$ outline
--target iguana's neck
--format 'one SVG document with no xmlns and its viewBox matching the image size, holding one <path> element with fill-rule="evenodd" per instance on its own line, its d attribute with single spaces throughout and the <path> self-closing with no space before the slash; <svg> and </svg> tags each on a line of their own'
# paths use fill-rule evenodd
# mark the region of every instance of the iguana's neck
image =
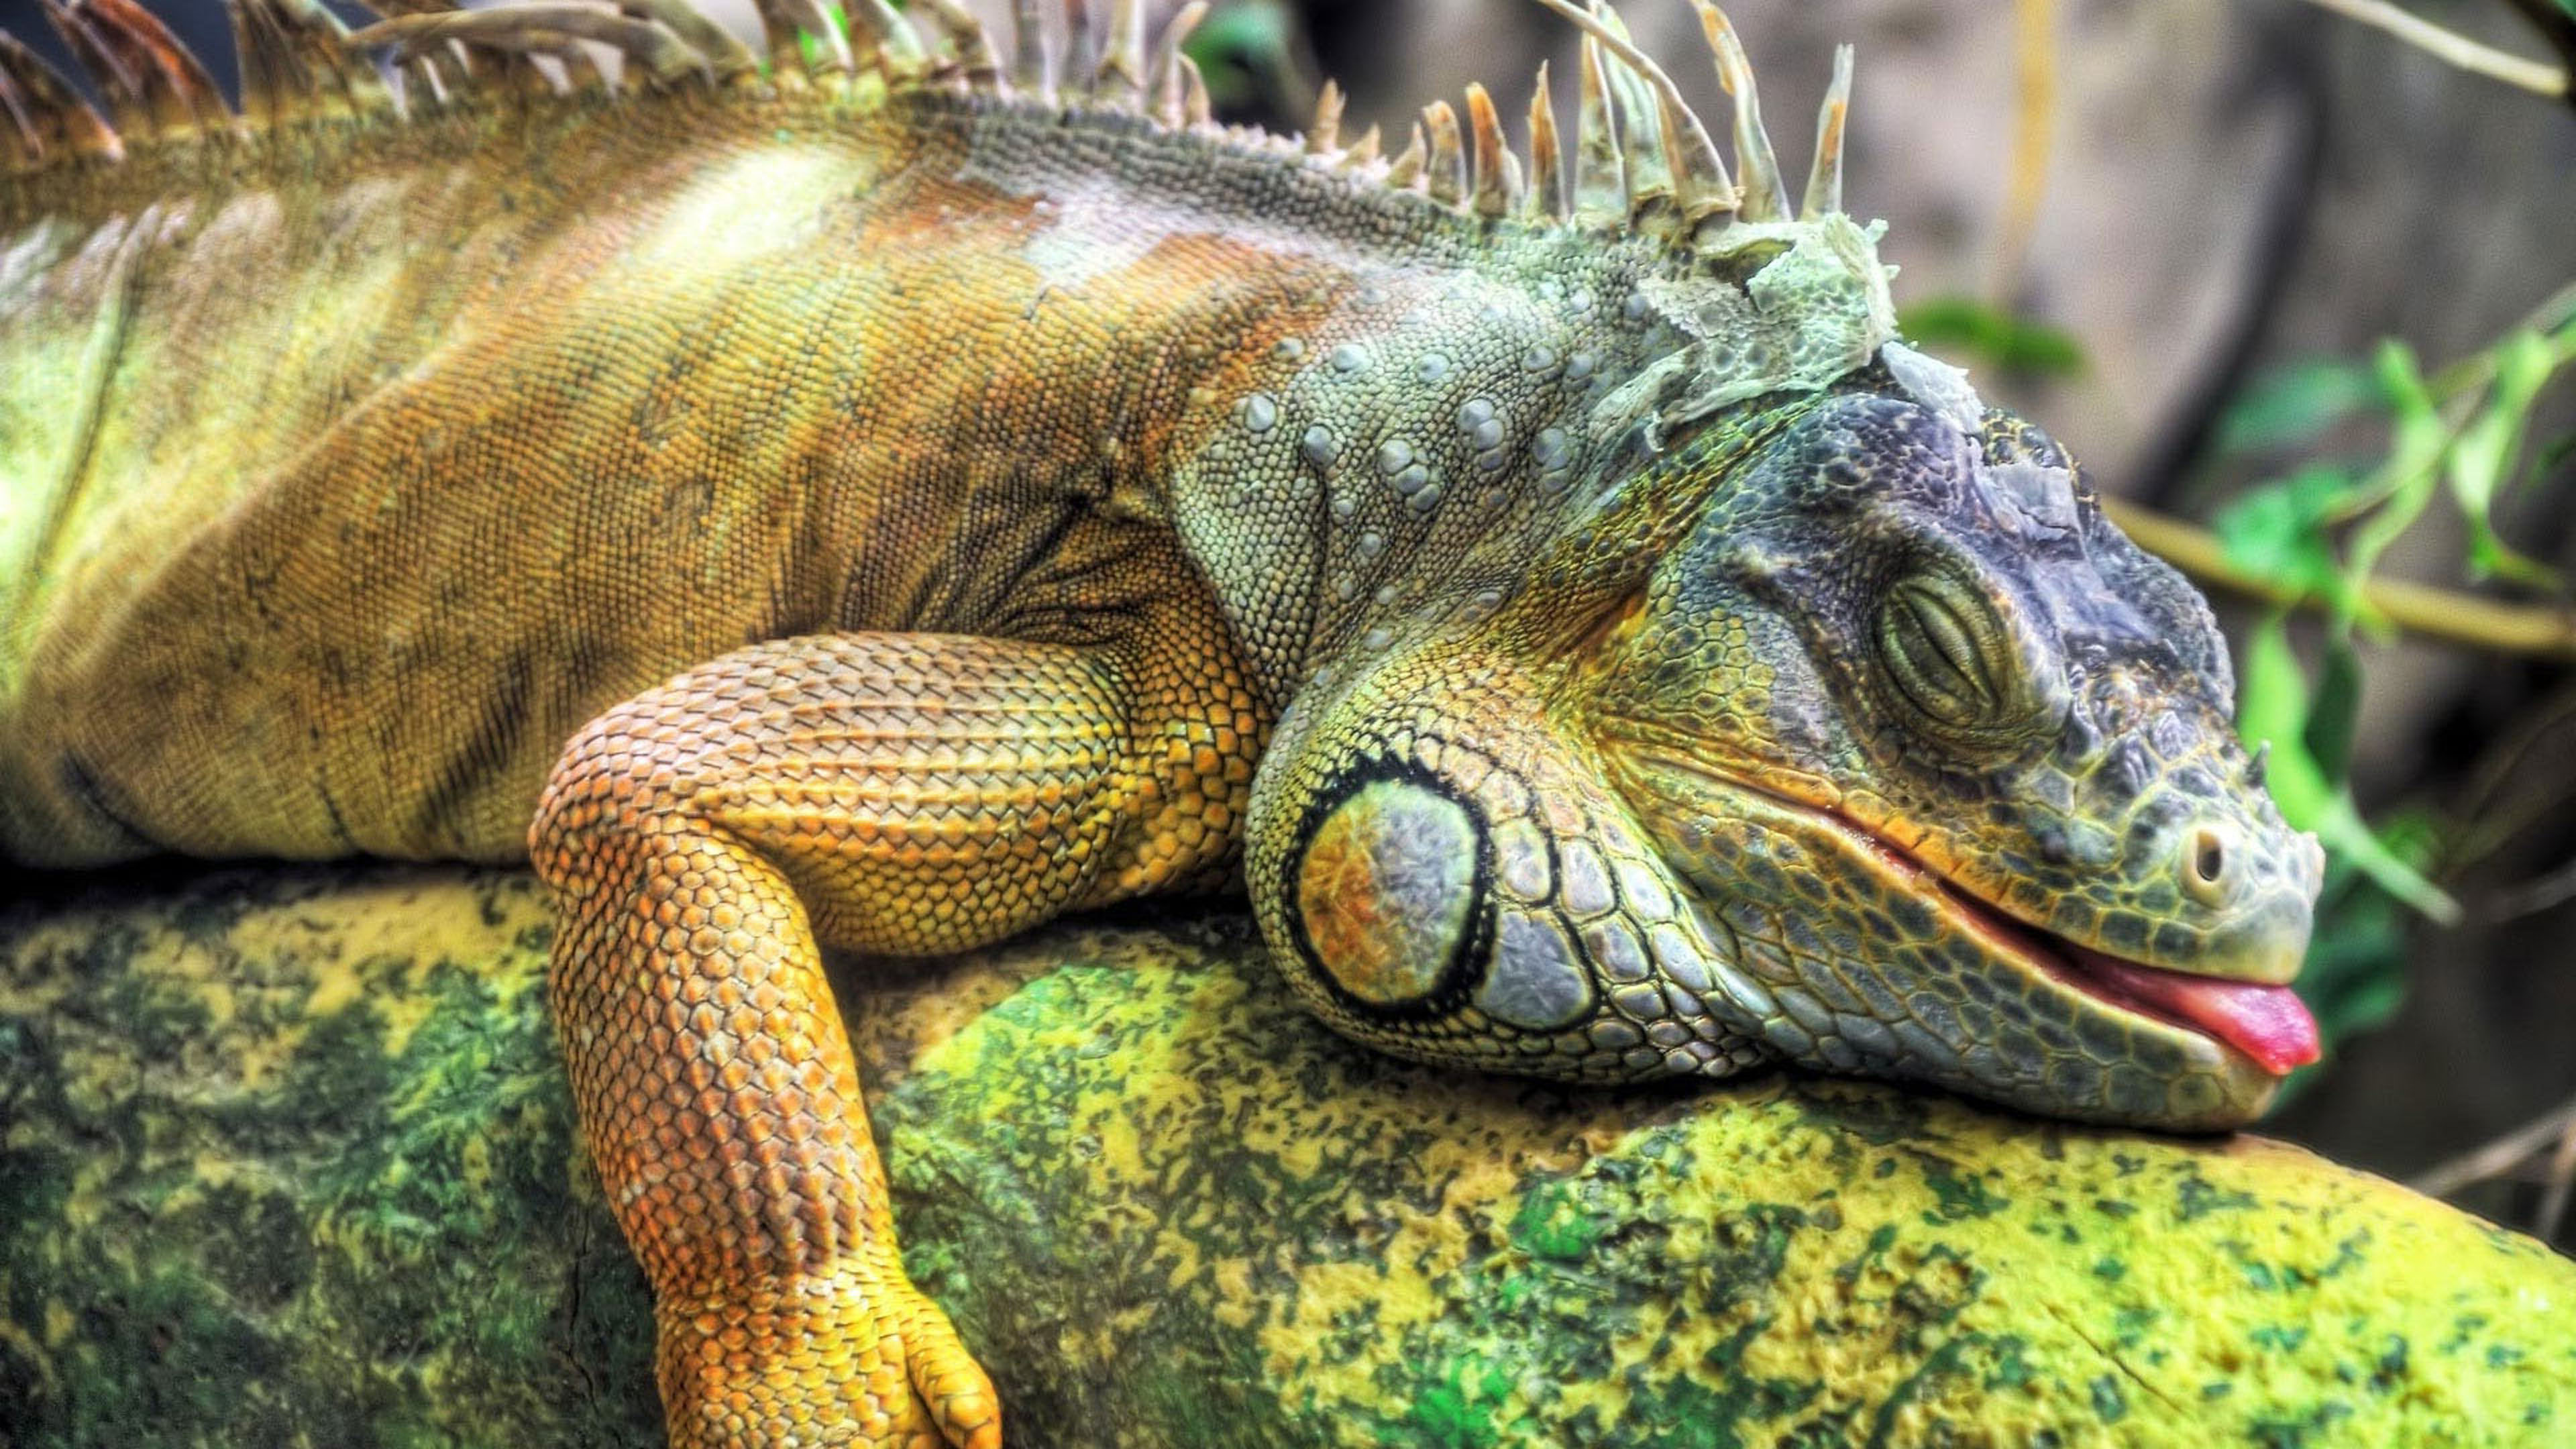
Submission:
<svg viewBox="0 0 2576 1449">
<path fill-rule="evenodd" d="M 1677 340 L 1637 298 L 1655 273 L 1652 253 L 1499 227 L 1452 249 L 1363 261 L 1326 311 L 1259 339 L 1196 400 L 1170 487 L 1174 524 L 1269 667 L 1292 673 L 1351 643 L 1491 610 L 1520 589 L 1542 553 L 1591 502 L 1589 483 L 1615 456 L 1651 453 L 1656 443 L 1621 389 Z"/>
</svg>

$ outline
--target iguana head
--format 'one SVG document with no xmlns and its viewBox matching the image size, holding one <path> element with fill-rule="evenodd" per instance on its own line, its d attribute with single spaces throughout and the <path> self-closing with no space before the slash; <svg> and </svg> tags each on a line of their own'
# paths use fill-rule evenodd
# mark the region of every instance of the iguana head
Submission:
<svg viewBox="0 0 2576 1449">
<path fill-rule="evenodd" d="M 2050 1116 L 2204 1129 L 2249 1121 L 2315 1047 L 2314 1025 L 2286 985 L 2303 958 L 2322 861 L 2314 840 L 2287 829 L 2233 735 L 2229 659 L 2207 607 L 2180 576 L 2124 539 L 2054 441 L 2011 414 L 1982 408 L 1956 372 L 1892 345 L 1880 365 L 1819 397 L 1703 429 L 1600 487 L 1609 504 L 1578 523 L 1514 605 L 1405 647 L 1350 648 L 1292 708 L 1254 804 L 1253 886 L 1299 985 L 1344 1030 L 1407 1055 L 1582 1078 L 1727 1072 L 1758 1058 L 1939 1084 Z"/>
<path fill-rule="evenodd" d="M 2315 1056 L 2315 1027 L 2287 986 L 2302 960 L 2322 861 L 2314 840 L 2287 829 L 2230 729 L 2233 685 L 2224 643 L 2198 594 L 2116 531 L 2057 444 L 2018 417 L 1981 408 L 1952 371 L 1891 345 L 1889 388 L 1831 397 L 1738 461 L 1681 543 L 1663 556 L 1567 681 L 1562 714 L 1588 732 L 1614 790 L 1639 816 L 1666 864 L 1716 922 L 1751 1001 L 1770 1000 L 1762 1037 L 1783 1055 L 1821 1067 L 1929 1079 L 2036 1110 L 2089 1118 L 2196 1125 L 2243 1121 L 2266 1104 L 2281 1073 Z"/>
</svg>

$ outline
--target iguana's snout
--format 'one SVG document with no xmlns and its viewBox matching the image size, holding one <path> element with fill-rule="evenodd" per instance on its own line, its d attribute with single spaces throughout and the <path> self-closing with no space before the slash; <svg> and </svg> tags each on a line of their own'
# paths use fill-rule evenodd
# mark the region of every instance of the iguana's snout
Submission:
<svg viewBox="0 0 2576 1449">
<path fill-rule="evenodd" d="M 2230 729 L 2233 683 L 2222 641 L 2200 596 L 2107 523 L 2066 455 L 2035 427 L 1977 404 L 1957 373 L 1907 353 L 1892 357 L 1884 390 L 1829 399 L 1745 459 L 1580 668 L 1574 710 L 1598 742 L 1606 773 L 1708 916 L 1724 924 L 1760 1036 L 1779 1053 L 1827 1069 L 1920 1078 L 2052 1115 L 2173 1126 L 2230 1126 L 2258 1114 L 2287 1070 L 2316 1056 L 2315 1025 L 2286 986 L 2303 958 L 2322 861 L 2314 839 L 2288 830 Z"/>
</svg>

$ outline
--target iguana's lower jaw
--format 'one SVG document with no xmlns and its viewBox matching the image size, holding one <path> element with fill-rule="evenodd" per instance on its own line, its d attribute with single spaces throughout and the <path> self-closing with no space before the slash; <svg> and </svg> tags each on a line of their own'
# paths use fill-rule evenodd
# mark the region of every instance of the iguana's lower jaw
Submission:
<svg viewBox="0 0 2576 1449">
<path fill-rule="evenodd" d="M 1829 825 L 1854 832 L 1874 848 L 1886 850 L 1939 891 L 1955 909 L 2002 952 L 2020 954 L 2031 968 L 2120 1010 L 2208 1036 L 2242 1053 L 2276 1077 L 2319 1059 L 2320 1045 L 2316 1022 L 2289 986 L 2182 972 L 2121 958 L 2013 919 L 1902 852 L 1886 840 L 1833 813 L 1819 811 Z"/>
<path fill-rule="evenodd" d="M 2048 1116 L 2189 1130 L 2230 1129 L 2261 1115 L 2287 1071 L 2316 1057 L 2315 1023 L 2287 987 L 2129 962 L 2017 920 L 1943 876 L 1894 843 L 1832 810 L 1663 756 L 1612 750 L 1624 788 L 1676 871 L 1735 932 L 1745 965 L 1781 1002 L 1771 1041 L 1789 1057 L 1817 1066 L 1885 1075 L 1916 1077 Z M 1857 1024 L 1836 1012 L 1833 1033 L 1816 1030 L 1823 997 L 1832 986 L 1874 1002 L 1904 1002 L 1906 1020 Z M 1777 922 L 1777 941 L 1747 940 L 1747 922 Z"/>
</svg>

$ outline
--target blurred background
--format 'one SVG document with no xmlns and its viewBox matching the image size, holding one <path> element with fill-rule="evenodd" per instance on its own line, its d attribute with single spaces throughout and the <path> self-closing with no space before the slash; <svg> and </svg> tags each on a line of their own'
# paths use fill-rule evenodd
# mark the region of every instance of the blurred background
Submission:
<svg viewBox="0 0 2576 1449">
<path fill-rule="evenodd" d="M 1835 42 L 1860 48 L 1846 169 L 1849 208 L 1886 221 L 1907 333 L 1975 372 L 1987 398 L 2041 419 L 2131 511 L 2131 530 L 2209 588 L 2236 649 L 2247 737 L 2267 741 L 2284 811 L 2328 840 L 2333 867 L 2302 989 L 2327 1031 L 2328 1057 L 2303 1073 L 2265 1130 L 2442 1193 L 2496 1219 L 2576 1246 L 2576 675 L 2576 167 L 2576 0 L 2205 0 L 1738 0 L 1729 11 L 1754 60 L 1784 165 L 1802 171 Z M 1352 94 L 1346 137 L 1375 121 L 1399 150 L 1417 106 L 1482 80 L 1516 126 L 1537 64 L 1551 58 L 1561 106 L 1572 101 L 1571 27 L 1527 0 L 1220 0 L 1190 43 L 1224 120 L 1303 130 L 1327 74 Z M 1686 0 L 1628 0 L 1629 26 L 1711 118 L 1723 109 Z M 211 0 L 147 0 L 231 86 L 224 12 Z M 36 0 L 0 0 L 0 25 L 69 68 Z M 707 6 L 752 34 L 747 0 Z"/>
</svg>

